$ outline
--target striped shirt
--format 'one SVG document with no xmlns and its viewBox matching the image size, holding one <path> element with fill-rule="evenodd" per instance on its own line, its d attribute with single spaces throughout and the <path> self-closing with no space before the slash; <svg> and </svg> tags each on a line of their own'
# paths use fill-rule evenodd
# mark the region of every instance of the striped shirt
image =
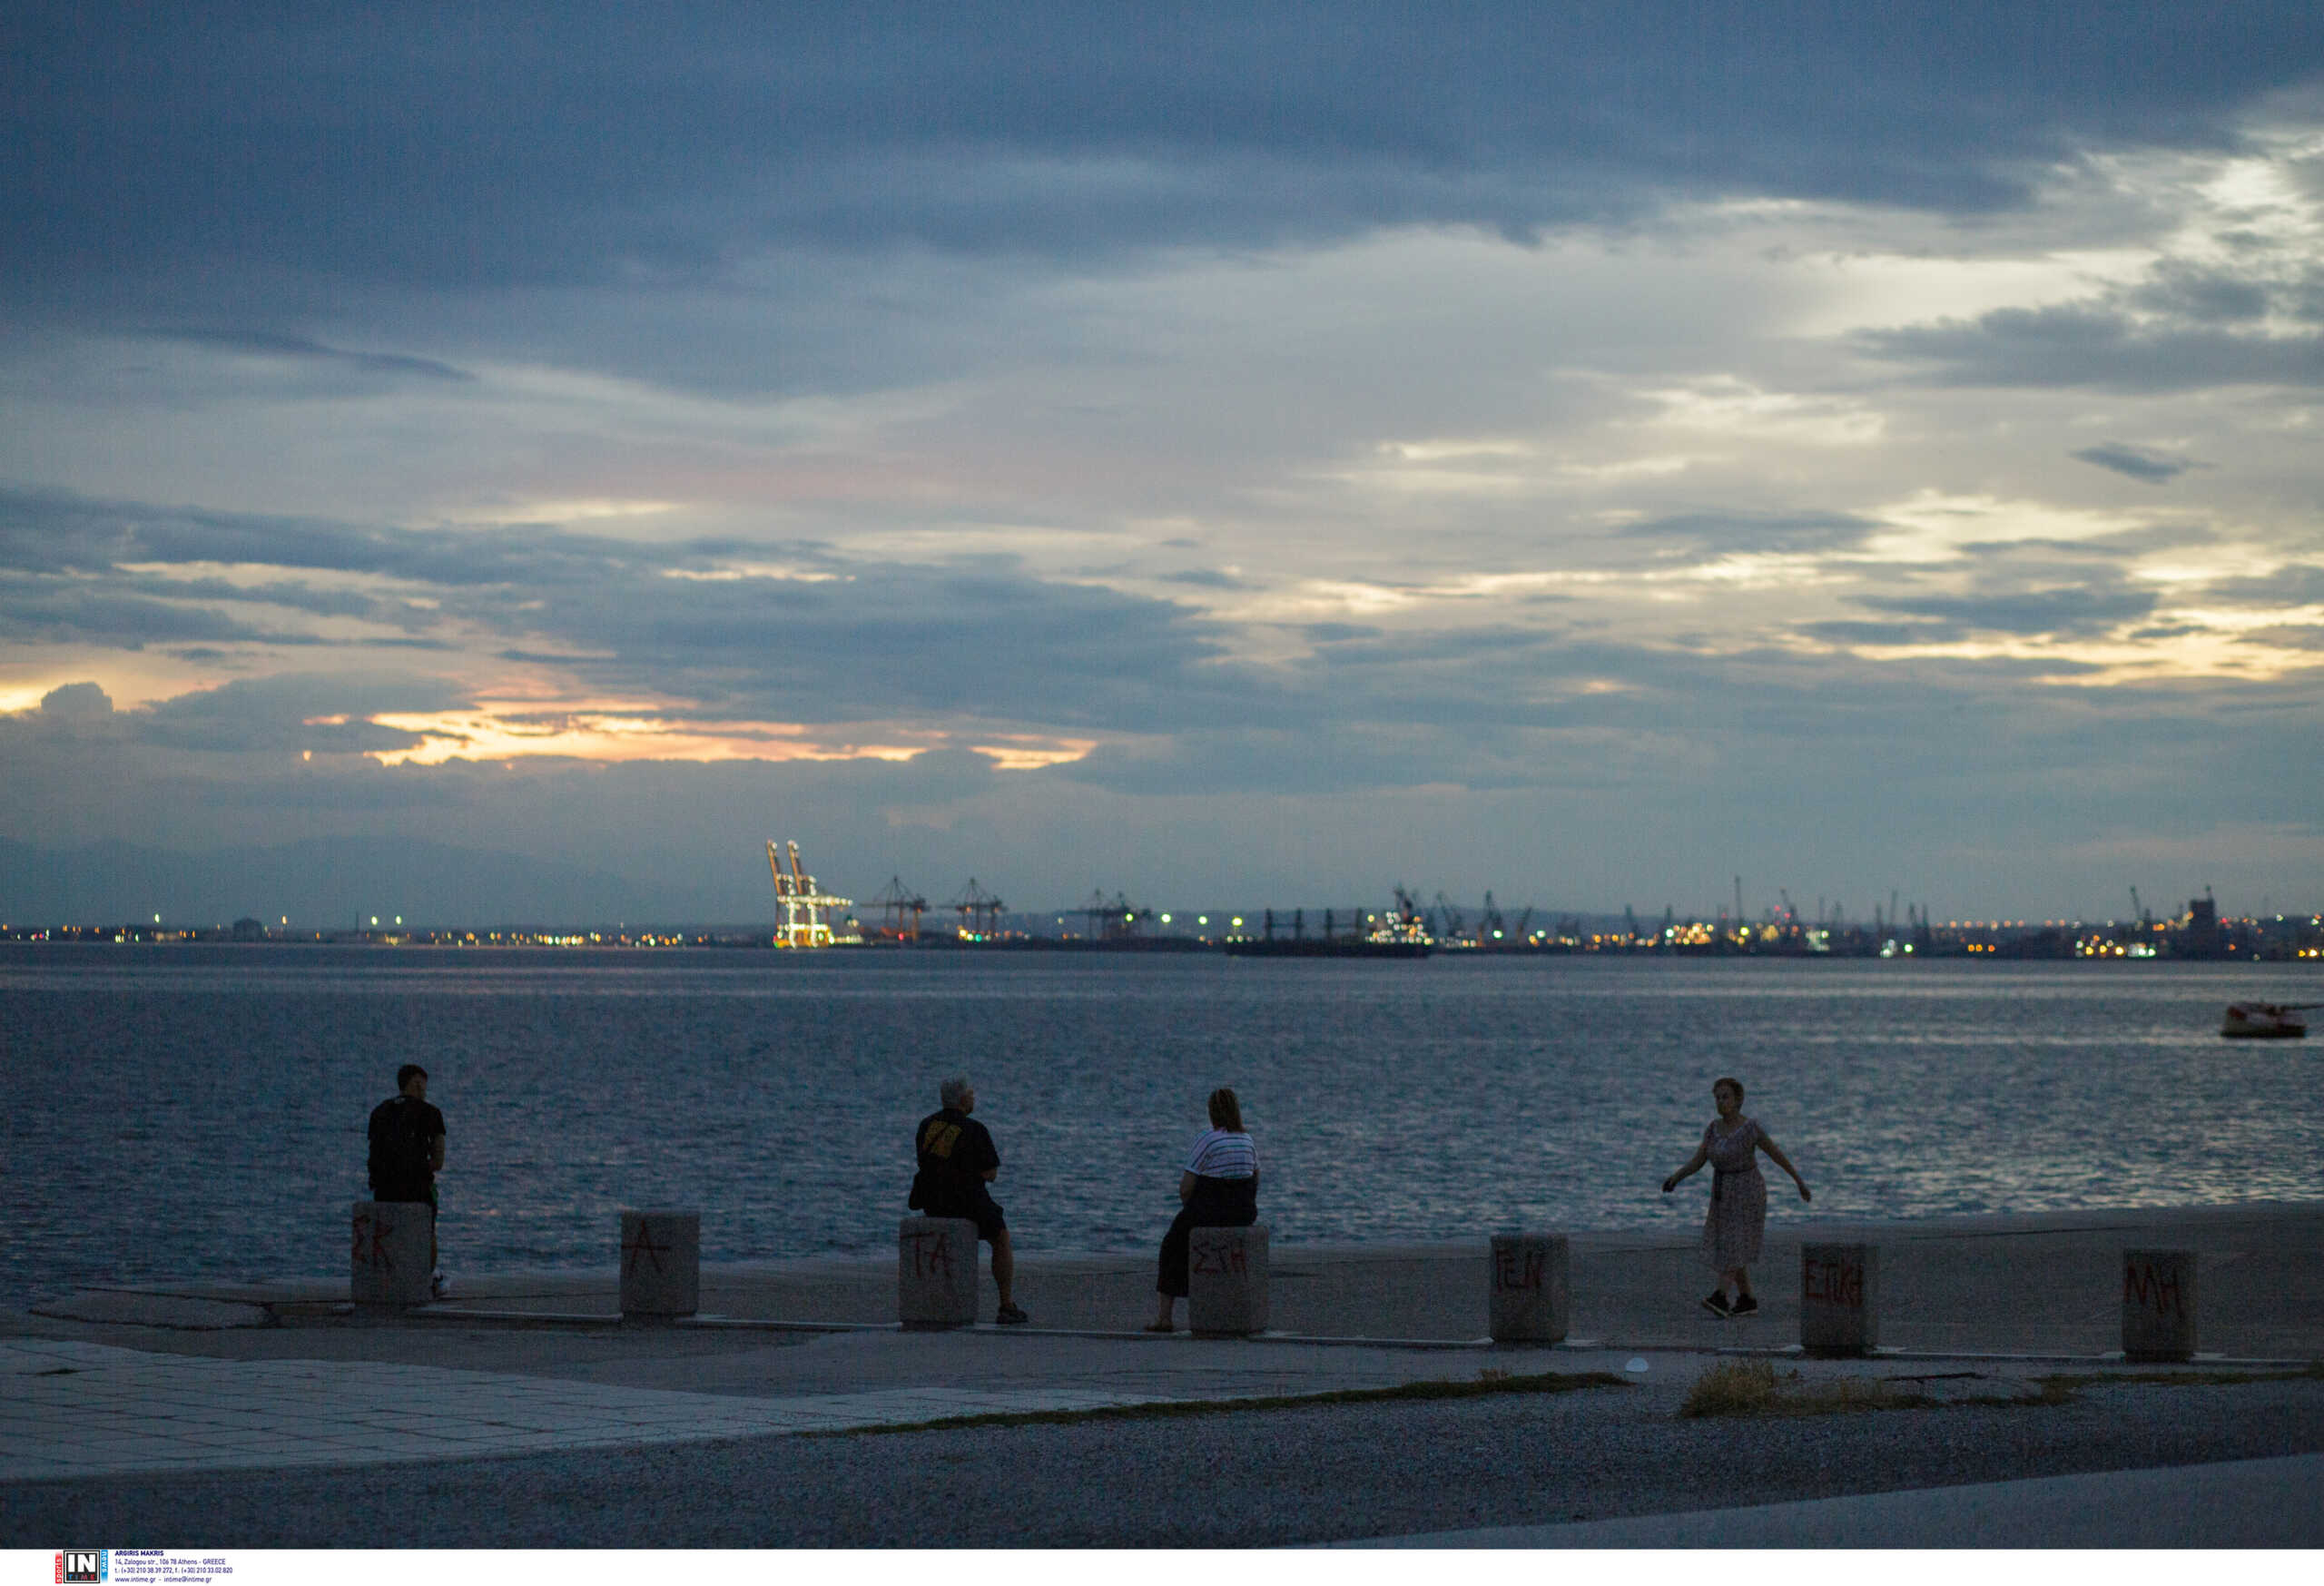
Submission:
<svg viewBox="0 0 2324 1586">
<path fill-rule="evenodd" d="M 1214 1128 L 1202 1135 L 1195 1144 L 1184 1170 L 1200 1177 L 1221 1178 L 1252 1178 L 1258 1174 L 1258 1162 L 1255 1145 L 1249 1134 Z"/>
</svg>

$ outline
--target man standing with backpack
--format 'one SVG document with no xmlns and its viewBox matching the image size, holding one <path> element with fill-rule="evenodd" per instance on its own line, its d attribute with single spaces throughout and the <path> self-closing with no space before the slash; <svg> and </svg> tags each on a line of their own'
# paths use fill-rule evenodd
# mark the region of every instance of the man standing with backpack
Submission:
<svg viewBox="0 0 2324 1586">
<path fill-rule="evenodd" d="M 439 1300 L 448 1296 L 448 1283 L 439 1263 L 433 1226 L 438 1198 L 433 1177 L 445 1163 L 445 1121 L 440 1111 L 426 1100 L 428 1075 L 418 1064 L 404 1064 L 397 1072 L 399 1093 L 373 1109 L 369 1120 L 369 1178 L 374 1201 L 426 1204 L 430 1207 L 431 1295 Z"/>
</svg>

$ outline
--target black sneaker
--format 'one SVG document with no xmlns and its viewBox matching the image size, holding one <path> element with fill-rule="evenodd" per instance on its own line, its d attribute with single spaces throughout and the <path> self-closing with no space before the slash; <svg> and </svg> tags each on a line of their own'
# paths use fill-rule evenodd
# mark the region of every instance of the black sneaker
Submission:
<svg viewBox="0 0 2324 1586">
<path fill-rule="evenodd" d="M 1029 1319 L 1027 1312 L 1012 1304 L 999 1307 L 995 1323 L 1003 1325 L 1026 1324 Z"/>
<path fill-rule="evenodd" d="M 1760 1308 L 1755 1295 L 1747 1293 L 1739 1295 L 1733 1304 L 1731 1315 L 1737 1316 L 1755 1315 Z"/>
<path fill-rule="evenodd" d="M 1734 1312 L 1723 1291 L 1715 1291 L 1700 1302 L 1704 1308 L 1719 1317 L 1726 1318 Z"/>
</svg>

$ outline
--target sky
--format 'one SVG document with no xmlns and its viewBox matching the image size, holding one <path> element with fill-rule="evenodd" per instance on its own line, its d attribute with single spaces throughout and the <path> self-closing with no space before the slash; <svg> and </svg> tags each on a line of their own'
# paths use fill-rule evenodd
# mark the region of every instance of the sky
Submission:
<svg viewBox="0 0 2324 1586">
<path fill-rule="evenodd" d="M 1171 5 L 216 7 L 36 5 L 11 17 L 0 94 L 0 839 L 53 851 L 114 842 L 192 856 L 288 843 L 426 843 L 600 872 L 681 920 L 772 915 L 763 842 L 794 838 L 826 886 L 866 898 L 893 876 L 940 901 L 970 878 L 1031 909 L 1118 892 L 1154 907 L 1385 903 L 1390 888 L 1590 911 L 1833 902 L 1863 918 L 1896 891 L 1943 919 L 2126 915 L 2213 888 L 2229 912 L 2324 905 L 2324 16 L 2313 5 Z"/>
</svg>

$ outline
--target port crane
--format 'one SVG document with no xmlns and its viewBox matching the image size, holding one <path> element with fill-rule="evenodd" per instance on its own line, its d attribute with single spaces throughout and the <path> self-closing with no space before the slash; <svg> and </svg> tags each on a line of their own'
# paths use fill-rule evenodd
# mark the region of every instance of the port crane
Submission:
<svg viewBox="0 0 2324 1586">
<path fill-rule="evenodd" d="M 881 893 L 868 900 L 868 903 L 882 910 L 881 931 L 901 941 L 917 941 L 921 916 L 929 906 L 927 900 L 905 888 L 899 876 L 891 876 L 891 881 Z"/>
<path fill-rule="evenodd" d="M 833 935 L 829 917 L 832 911 L 850 907 L 852 900 L 822 892 L 814 877 L 803 872 L 798 843 L 794 841 L 781 842 L 770 840 L 765 846 L 778 901 L 778 922 L 773 944 L 783 949 L 813 949 L 832 946 Z"/>
<path fill-rule="evenodd" d="M 1000 919 L 1005 906 L 1000 899 L 981 888 L 972 876 L 960 893 L 946 905 L 960 915 L 960 935 L 965 940 L 980 941 L 989 939 L 997 932 Z"/>
<path fill-rule="evenodd" d="M 1438 919 L 1440 922 L 1439 938 L 1448 943 L 1460 940 L 1464 936 L 1464 921 L 1462 915 L 1441 890 L 1435 900 Z"/>
<path fill-rule="evenodd" d="M 1496 904 L 1492 892 L 1489 888 L 1484 894 L 1482 908 L 1478 924 L 1477 938 L 1480 947 L 1488 947 L 1504 939 L 1506 922 Z"/>
<path fill-rule="evenodd" d="M 1108 901 L 1098 888 L 1079 911 L 1088 918 L 1088 939 L 1092 941 L 1117 941 L 1137 935 L 1144 923 L 1153 918 L 1153 910 L 1133 906 L 1120 892 Z"/>
</svg>

